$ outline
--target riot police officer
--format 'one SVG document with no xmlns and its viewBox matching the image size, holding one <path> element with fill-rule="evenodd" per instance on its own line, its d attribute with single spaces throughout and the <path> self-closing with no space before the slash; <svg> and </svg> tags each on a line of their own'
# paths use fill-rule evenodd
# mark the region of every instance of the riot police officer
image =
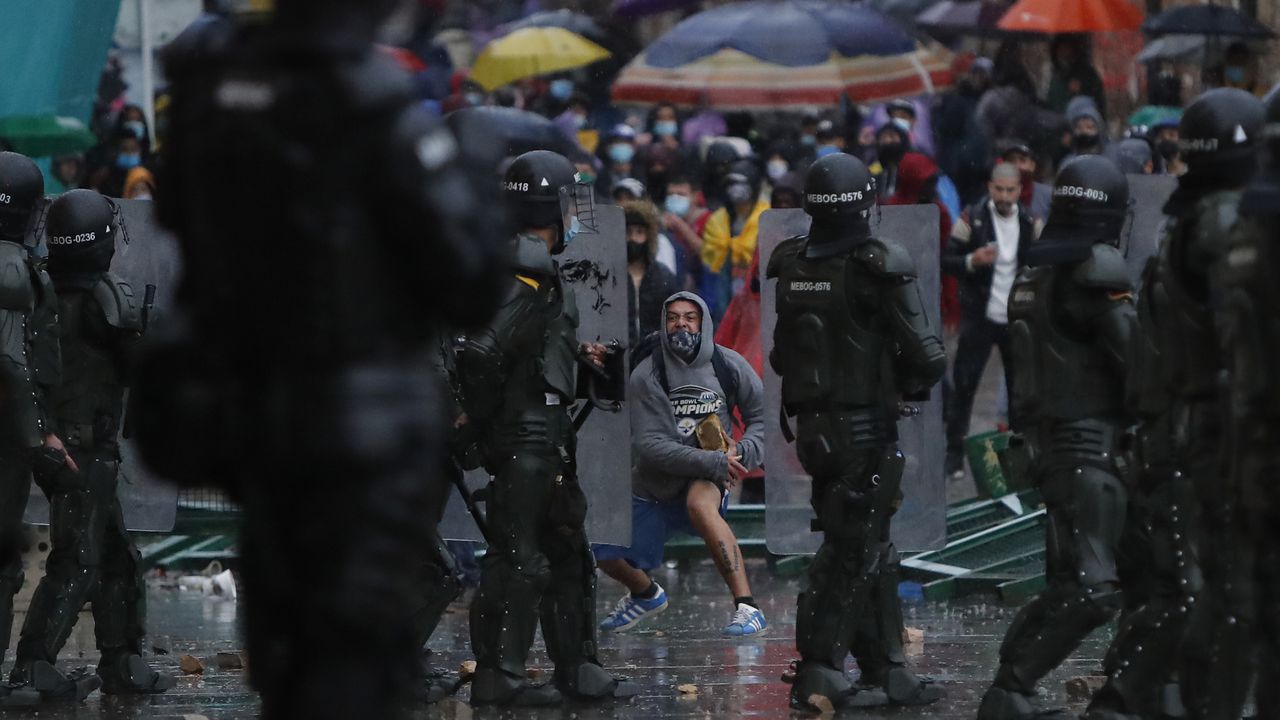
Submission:
<svg viewBox="0 0 1280 720">
<path fill-rule="evenodd" d="M 1254 613 L 1259 620 L 1256 696 L 1257 717 L 1277 717 L 1280 713 L 1280 615 L 1280 502 L 1275 479 L 1280 475 L 1280 376 L 1275 369 L 1275 359 L 1280 356 L 1280 297 L 1276 284 L 1280 271 L 1280 254 L 1276 245 L 1276 229 L 1280 220 L 1280 84 L 1266 95 L 1265 168 L 1246 189 L 1240 204 L 1240 218 L 1218 271 L 1223 301 L 1219 316 L 1228 373 L 1229 434 L 1226 447 L 1233 487 L 1239 494 L 1239 516 L 1254 567 L 1242 570 L 1254 576 Z"/>
<path fill-rule="evenodd" d="M 543 705 L 559 703 L 562 694 L 583 698 L 623 697 L 635 693 L 633 684 L 617 680 L 601 667 L 596 656 L 595 571 L 584 528 L 587 503 L 576 477 L 575 434 L 568 407 L 577 396 L 577 362 L 602 362 L 604 346 L 577 341 L 578 310 L 571 289 L 559 278 L 557 256 L 579 231 L 578 202 L 590 200 L 589 188 L 578 183 L 573 165 L 563 156 L 547 151 L 533 151 L 517 157 L 507 170 L 503 184 L 508 206 L 521 230 L 509 247 L 513 275 L 502 307 L 488 327 L 466 334 L 457 358 L 463 406 L 478 435 L 486 469 L 494 478 L 488 489 L 487 522 L 491 542 L 483 562 L 479 589 L 471 605 L 471 638 L 477 665 L 470 701 L 476 705 Z M 525 664 L 538 622 L 540 603 L 544 640 L 555 667 L 553 687 L 525 684 Z"/>
<path fill-rule="evenodd" d="M 262 695 L 264 718 L 394 717 L 420 686 L 421 588 L 415 577 L 431 540 L 427 520 L 437 514 L 427 476 L 440 470 L 445 422 L 440 388 L 426 358 L 440 326 L 484 323 L 497 305 L 503 214 L 491 176 L 494 159 L 472 160 L 484 142 L 455 137 L 429 117 L 416 100 L 410 79 L 372 45 L 396 1 L 276 0 L 274 9 L 250 18 L 215 22 L 164 60 L 174 88 L 160 218 L 179 233 L 185 268 L 174 313 L 166 313 L 165 339 L 146 355 L 140 373 L 137 433 L 145 458 L 158 472 L 187 484 L 224 487 L 244 508 L 242 544 L 251 680 Z M 298 602 L 309 584 L 307 559 L 325 563 L 333 585 Z"/>
<path fill-rule="evenodd" d="M 1162 357 L 1169 365 L 1176 470 L 1187 476 L 1197 501 L 1198 557 L 1204 577 L 1204 588 L 1195 603 L 1183 649 L 1181 683 L 1183 700 L 1190 718 L 1239 718 L 1252 673 L 1252 569 L 1235 521 L 1235 490 L 1222 462 L 1226 425 L 1222 406 L 1221 379 L 1226 366 L 1221 350 L 1218 310 L 1222 287 L 1214 271 L 1226 257 L 1229 235 L 1235 223 L 1243 188 L 1258 169 L 1257 151 L 1265 122 L 1265 109 L 1256 97 L 1239 89 L 1223 88 L 1207 91 L 1188 106 L 1180 122 L 1180 154 L 1188 169 L 1164 209 L 1169 218 L 1155 273 L 1160 292 L 1152 293 L 1153 311 L 1158 317 Z"/>
<path fill-rule="evenodd" d="M 917 678 L 906 668 L 901 643 L 902 621 L 898 595 L 898 554 L 889 539 L 889 521 L 901 500 L 900 486 L 905 460 L 896 445 L 900 398 L 925 396 L 945 371 L 946 360 L 939 331 L 921 301 L 913 259 L 897 241 L 872 236 L 868 217 L 876 197 L 873 178 L 862 162 L 842 152 L 820 159 L 809 168 L 805 183 L 805 210 L 812 218 L 810 233 L 781 243 L 767 263 L 767 277 L 777 278 L 777 323 L 769 362 L 782 378 L 782 403 L 788 418 L 795 418 L 797 455 L 813 481 L 811 502 L 824 538 L 809 572 L 808 587 L 798 596 L 797 643 L 801 656 L 791 694 L 793 707 L 808 708 L 811 695 L 825 696 L 837 705 L 924 704 L 941 698 L 942 690 Z M 865 690 L 856 692 L 842 670 L 851 649 L 858 661 Z"/>
<path fill-rule="evenodd" d="M 1125 362 L 1130 346 L 1135 316 L 1126 261 L 1118 246 L 1128 210 L 1128 182 L 1112 162 L 1100 156 L 1081 156 L 1065 164 L 1057 176 L 1048 224 L 1027 255 L 1028 265 L 1013 284 L 1009 304 L 1014 383 L 1010 417 L 1032 451 L 1034 476 L 1048 510 L 1046 571 L 1048 587 L 1018 612 L 1001 645 L 999 670 L 979 709 L 979 720 L 1010 720 L 1033 717 L 1040 712 L 1032 703 L 1037 682 L 1070 655 L 1091 631 L 1110 620 L 1121 606 L 1115 554 L 1126 515 L 1126 492 L 1116 460 L 1127 421 L 1124 399 Z"/>
<path fill-rule="evenodd" d="M 92 190 L 74 190 L 58 198 L 49 209 L 47 225 L 48 269 L 58 296 L 61 346 L 64 366 L 63 382 L 48 395 L 49 421 L 80 470 L 36 475 L 35 479 L 49 499 L 52 547 L 44 575 L 34 594 L 21 635 L 11 682 L 31 685 L 48 698 L 81 699 L 100 684 L 108 694 L 163 692 L 174 685 L 174 679 L 149 669 L 141 657 L 144 600 L 138 551 L 127 533 L 116 489 L 120 462 L 118 439 L 130 355 L 143 329 L 142 307 L 129 284 L 108 272 L 120 229 L 112 202 Z M 85 603 L 91 596 L 100 660 L 96 677 L 65 677 L 53 667 Z"/>
<path fill-rule="evenodd" d="M 1159 257 L 1150 257 L 1143 272 L 1125 390 L 1127 407 L 1136 424 L 1126 456 L 1128 509 L 1117 562 L 1125 601 L 1117 632 L 1104 661 L 1107 681 L 1092 699 L 1086 717 L 1093 720 L 1133 717 L 1179 717 L 1183 712 L 1178 682 L 1178 659 L 1190 612 L 1203 585 L 1195 540 L 1198 531 L 1195 492 L 1187 475 L 1177 469 L 1174 452 L 1171 363 L 1163 356 L 1178 349 L 1162 347 L 1162 324 L 1170 320 L 1157 311 L 1157 305 L 1168 301 L 1158 273 Z"/>
<path fill-rule="evenodd" d="M 44 187 L 43 176 L 33 161 L 17 153 L 0 152 L 0 394 L 4 409 L 0 430 L 0 654 L 7 650 L 13 619 L 13 597 L 24 581 L 20 554 L 21 524 L 29 494 L 33 467 L 50 474 L 76 465 L 47 421 L 46 393 L 57 384 L 60 369 L 56 301 L 49 276 L 33 257 L 27 244 L 32 235 Z M 0 705 L 24 705 L 38 703 L 41 697 L 33 691 L 0 685 Z"/>
</svg>

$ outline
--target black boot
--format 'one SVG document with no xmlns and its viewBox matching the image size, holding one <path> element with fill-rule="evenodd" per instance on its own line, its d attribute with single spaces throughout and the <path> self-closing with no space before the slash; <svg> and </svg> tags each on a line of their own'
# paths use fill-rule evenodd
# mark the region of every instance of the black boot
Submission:
<svg viewBox="0 0 1280 720">
<path fill-rule="evenodd" d="M 636 695 L 639 691 L 639 685 L 623 678 L 616 678 L 598 664 L 591 662 L 582 662 L 573 670 L 556 671 L 554 680 L 557 688 L 564 694 L 578 699 L 595 700 L 610 698 L 623 699 Z"/>
<path fill-rule="evenodd" d="M 487 669 L 477 669 L 473 677 L 470 703 L 474 706 L 494 705 L 498 706 L 529 707 L 556 706 L 563 701 L 560 692 L 551 685 L 537 685 L 529 683 L 526 679 L 512 676 L 498 669 Z"/>
<path fill-rule="evenodd" d="M 39 660 L 30 665 L 30 686 L 40 693 L 42 700 L 49 702 L 81 702 L 102 684 L 101 680 L 86 668 L 80 668 L 68 674 L 63 674 L 47 661 Z"/>
<path fill-rule="evenodd" d="M 112 657 L 104 656 L 98 667 L 98 674 L 102 681 L 102 690 L 104 694 L 156 694 L 165 692 L 175 686 L 177 680 L 174 676 L 160 673 L 150 668 L 141 656 L 134 654 Z"/>
</svg>

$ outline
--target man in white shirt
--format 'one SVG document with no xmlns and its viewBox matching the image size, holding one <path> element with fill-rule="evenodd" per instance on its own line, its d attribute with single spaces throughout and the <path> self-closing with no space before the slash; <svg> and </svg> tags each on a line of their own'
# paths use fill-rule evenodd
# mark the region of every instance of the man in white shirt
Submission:
<svg viewBox="0 0 1280 720">
<path fill-rule="evenodd" d="M 959 278 L 962 315 L 960 336 L 952 373 L 952 388 L 947 417 L 947 454 L 945 470 L 950 477 L 963 472 L 963 444 L 968 431 L 974 397 L 993 346 L 1000 349 L 1007 384 L 1011 384 L 1007 306 L 1009 292 L 1020 266 L 1022 254 L 1037 234 L 1039 225 L 1019 203 L 1023 183 L 1018 168 L 1007 162 L 993 167 L 986 197 L 964 211 L 955 226 L 942 259 L 942 271 Z"/>
</svg>

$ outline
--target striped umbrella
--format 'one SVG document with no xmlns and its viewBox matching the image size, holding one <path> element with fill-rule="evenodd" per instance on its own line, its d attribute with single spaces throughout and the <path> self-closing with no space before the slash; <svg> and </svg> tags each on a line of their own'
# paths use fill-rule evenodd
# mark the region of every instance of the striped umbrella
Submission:
<svg viewBox="0 0 1280 720">
<path fill-rule="evenodd" d="M 684 105 L 707 103 L 716 108 L 756 110 L 837 105 L 846 94 L 853 101 L 866 103 L 933 92 L 951 85 L 950 53 L 938 45 L 924 46 L 886 16 L 862 4 L 829 0 L 748 0 L 695 15 L 675 27 L 624 68 L 612 87 L 615 102 L 641 104 L 668 102 Z"/>
</svg>

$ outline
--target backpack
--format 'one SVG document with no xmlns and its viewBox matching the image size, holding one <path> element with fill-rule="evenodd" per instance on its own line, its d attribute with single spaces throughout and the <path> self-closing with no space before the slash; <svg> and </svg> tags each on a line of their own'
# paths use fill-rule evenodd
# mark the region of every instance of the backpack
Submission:
<svg viewBox="0 0 1280 720">
<path fill-rule="evenodd" d="M 665 366 L 665 356 L 661 349 L 661 331 L 654 331 L 643 338 L 632 352 L 631 367 L 633 371 L 645 357 L 652 357 L 654 368 L 664 393 L 669 395 L 671 390 Z M 711 359 L 712 369 L 728 404 L 731 408 L 737 405 L 738 378 L 719 346 L 713 344 L 713 353 Z"/>
</svg>

